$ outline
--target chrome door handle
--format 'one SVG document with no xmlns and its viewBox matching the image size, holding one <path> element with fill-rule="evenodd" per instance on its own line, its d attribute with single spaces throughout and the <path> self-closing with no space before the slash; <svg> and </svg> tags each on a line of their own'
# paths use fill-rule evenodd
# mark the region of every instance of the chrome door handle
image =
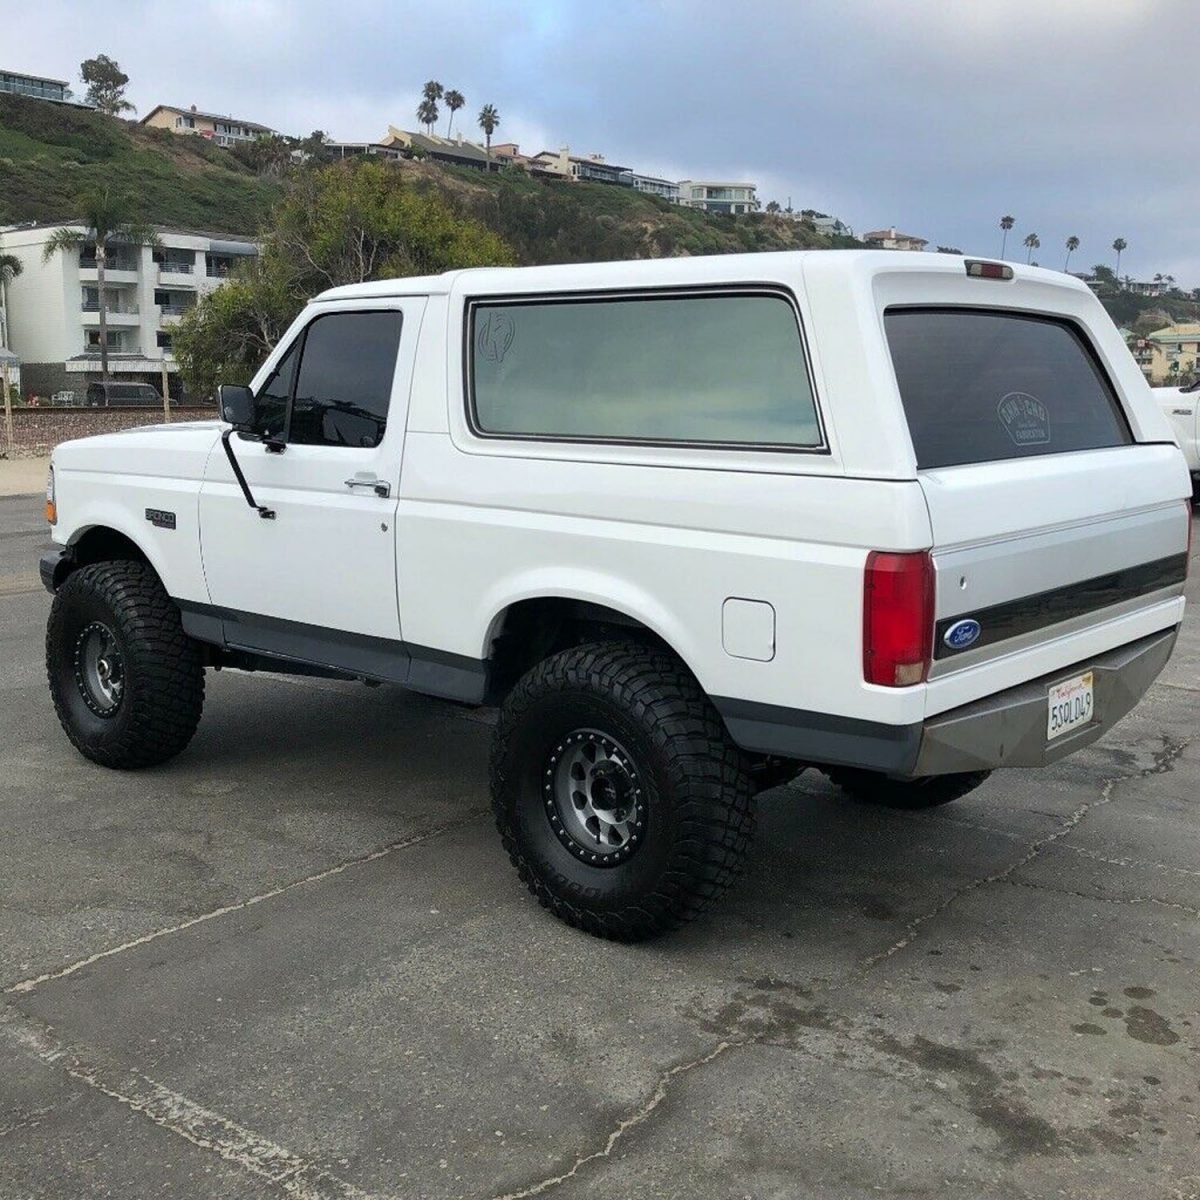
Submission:
<svg viewBox="0 0 1200 1200">
<path fill-rule="evenodd" d="M 370 487 L 379 498 L 387 498 L 390 494 L 390 484 L 373 477 L 357 476 L 345 480 L 346 486 L 351 488 L 362 487 Z"/>
</svg>

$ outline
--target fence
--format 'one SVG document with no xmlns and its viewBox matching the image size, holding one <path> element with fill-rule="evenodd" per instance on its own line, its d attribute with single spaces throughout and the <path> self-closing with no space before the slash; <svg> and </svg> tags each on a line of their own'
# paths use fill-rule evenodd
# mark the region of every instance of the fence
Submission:
<svg viewBox="0 0 1200 1200">
<path fill-rule="evenodd" d="M 55 445 L 62 441 L 135 427 L 163 423 L 164 415 L 161 405 L 149 406 L 100 408 L 88 407 L 14 407 L 11 411 L 11 433 L 7 421 L 0 422 L 0 454 L 11 459 L 49 455 Z M 172 422 L 210 419 L 216 416 L 215 405 L 172 405 L 170 413 Z"/>
</svg>

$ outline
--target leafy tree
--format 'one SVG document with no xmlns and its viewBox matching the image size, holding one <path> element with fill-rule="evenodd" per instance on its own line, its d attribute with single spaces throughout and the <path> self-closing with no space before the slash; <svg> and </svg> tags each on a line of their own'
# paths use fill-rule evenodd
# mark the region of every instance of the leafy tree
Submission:
<svg viewBox="0 0 1200 1200">
<path fill-rule="evenodd" d="M 1122 253 L 1127 247 L 1127 242 L 1123 237 L 1117 237 L 1112 244 L 1112 248 L 1116 251 L 1116 264 L 1114 272 L 1115 277 L 1119 277 L 1120 267 L 1120 258 Z"/>
<path fill-rule="evenodd" d="M 1024 239 L 1023 243 L 1027 249 L 1027 263 L 1031 262 L 1033 251 L 1041 246 L 1040 239 L 1036 233 L 1030 233 Z"/>
<path fill-rule="evenodd" d="M 1004 215 L 1000 221 L 1000 227 L 1003 231 L 1002 236 L 1002 242 L 1001 259 L 1003 259 L 1005 254 L 1007 236 L 1015 224 L 1015 218 L 1010 215 Z"/>
<path fill-rule="evenodd" d="M 1095 280 L 1103 287 L 1115 289 L 1118 285 L 1118 281 L 1113 269 L 1103 264 L 1095 264 L 1092 269 Z"/>
<path fill-rule="evenodd" d="M 329 161 L 330 156 L 326 143 L 329 137 L 324 130 L 316 129 L 305 138 L 294 140 L 294 148 L 300 151 L 306 163 Z"/>
<path fill-rule="evenodd" d="M 444 97 L 444 101 L 450 114 L 447 131 L 447 137 L 449 137 L 451 132 L 454 116 L 457 111 L 464 107 L 465 103 L 465 98 L 461 92 L 453 89 L 445 90 Z"/>
<path fill-rule="evenodd" d="M 291 176 L 285 197 L 274 210 L 259 259 L 237 270 L 229 283 L 204 297 L 180 320 L 172 341 L 190 391 L 205 394 L 218 382 L 245 382 L 273 347 L 311 294 L 332 286 L 375 279 L 439 272 L 456 267 L 511 264 L 515 259 L 507 244 L 479 221 L 459 214 L 433 189 L 411 183 L 391 165 L 367 158 L 340 162 Z"/>
<path fill-rule="evenodd" d="M 1080 240 L 1077 236 L 1071 235 L 1066 241 L 1066 258 L 1065 256 L 1063 271 L 1066 272 L 1068 268 L 1070 258 L 1072 253 L 1079 248 Z"/>
<path fill-rule="evenodd" d="M 779 202 L 772 200 L 766 204 L 765 209 L 766 213 L 775 214 L 782 212 Z"/>
<path fill-rule="evenodd" d="M 85 229 L 59 228 L 48 239 L 43 248 L 43 261 L 47 262 L 57 253 L 74 251 L 85 245 L 94 245 L 97 273 L 99 340 L 102 379 L 109 379 L 105 272 L 109 245 L 117 244 L 158 247 L 161 242 L 154 230 L 140 219 L 131 200 L 126 196 L 112 193 L 108 188 L 80 195 L 76 202 L 77 209 L 82 213 Z"/>
<path fill-rule="evenodd" d="M 130 79 L 120 68 L 118 63 L 104 53 L 81 63 L 81 79 L 88 87 L 85 100 L 110 116 L 118 116 L 121 112 L 134 111 L 134 106 L 124 98 L 124 90 Z"/>
<path fill-rule="evenodd" d="M 482 107 L 478 116 L 478 125 L 484 132 L 486 141 L 487 159 L 490 164 L 490 148 L 492 135 L 500 122 L 500 116 L 495 106 L 489 103 Z"/>
<path fill-rule="evenodd" d="M 959 248 L 940 245 L 937 246 L 937 252 L 947 254 L 960 255 L 964 252 Z"/>
</svg>

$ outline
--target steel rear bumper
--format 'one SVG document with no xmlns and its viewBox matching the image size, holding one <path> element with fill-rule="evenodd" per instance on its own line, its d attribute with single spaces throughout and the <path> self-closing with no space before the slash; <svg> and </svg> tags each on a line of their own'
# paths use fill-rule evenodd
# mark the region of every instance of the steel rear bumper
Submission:
<svg viewBox="0 0 1200 1200">
<path fill-rule="evenodd" d="M 905 778 L 1010 767 L 1038 767 L 1054 762 L 1094 742 L 1132 709 L 1167 663 L 1178 635 L 1177 626 L 1140 639 L 1029 682 L 912 725 L 897 726 L 722 697 L 712 697 L 733 740 L 746 751 L 816 765 L 854 766 Z M 1077 731 L 1047 743 L 1048 693 L 1051 686 L 1087 671 L 1093 672 L 1094 721 Z"/>
<path fill-rule="evenodd" d="M 1097 740 L 1136 705 L 1169 660 L 1178 635 L 1177 627 L 1139 640 L 1047 676 L 926 720 L 922 728 L 918 752 L 911 775 L 923 776 L 1006 767 L 1038 767 L 1059 760 Z M 1047 743 L 1048 688 L 1054 684 L 1086 671 L 1093 671 L 1095 719 L 1084 728 Z"/>
</svg>

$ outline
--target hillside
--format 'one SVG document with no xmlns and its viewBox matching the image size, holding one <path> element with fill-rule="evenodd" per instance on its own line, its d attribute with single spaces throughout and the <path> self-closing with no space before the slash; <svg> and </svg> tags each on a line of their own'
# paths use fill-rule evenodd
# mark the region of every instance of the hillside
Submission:
<svg viewBox="0 0 1200 1200">
<path fill-rule="evenodd" d="M 0 96 L 0 223 L 59 220 L 73 215 L 75 196 L 100 183 L 137 197 L 148 222 L 216 232 L 254 233 L 264 225 L 284 186 L 277 180 L 258 177 L 227 151 L 203 140 L 149 129 L 83 109 L 68 108 L 6 94 Z M 722 217 L 680 207 L 632 190 L 597 184 L 545 184 L 514 170 L 487 176 L 475 170 L 418 162 L 400 162 L 395 168 L 437 190 L 457 209 L 482 221 L 511 245 L 519 262 L 526 264 L 779 249 L 827 248 L 832 242 L 808 227 L 781 217 Z"/>
<path fill-rule="evenodd" d="M 145 221 L 184 228 L 235 234 L 257 232 L 281 190 L 279 182 L 257 177 L 222 149 L 197 138 L 178 137 L 166 131 L 154 131 L 81 108 L 72 108 L 0 93 L 0 225 L 24 221 L 56 221 L 75 215 L 75 197 L 89 188 L 104 185 L 137 198 Z"/>
<path fill-rule="evenodd" d="M 411 162 L 399 167 L 426 179 L 464 213 L 478 219 L 505 239 L 523 265 L 778 250 L 832 248 L 835 243 L 808 225 L 780 216 L 759 215 L 736 217 L 712 215 L 626 188 L 594 183 L 542 182 L 515 168 L 488 175 L 467 167 L 450 167 Z M 850 239 L 839 239 L 845 246 L 859 245 Z"/>
</svg>

